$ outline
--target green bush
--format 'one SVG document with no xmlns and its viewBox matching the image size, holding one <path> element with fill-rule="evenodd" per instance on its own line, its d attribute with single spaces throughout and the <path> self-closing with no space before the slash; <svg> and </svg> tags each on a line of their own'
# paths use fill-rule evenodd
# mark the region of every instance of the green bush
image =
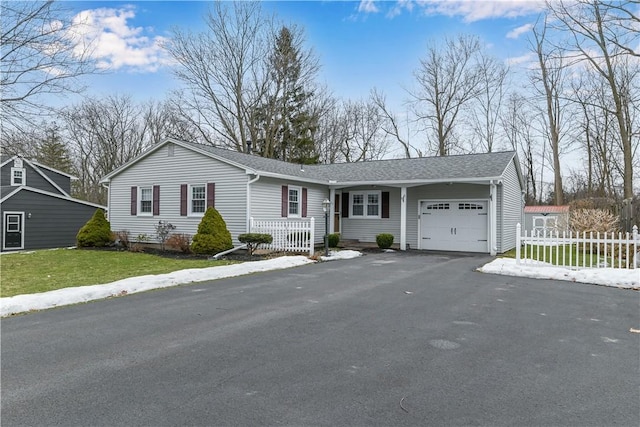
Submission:
<svg viewBox="0 0 640 427">
<path fill-rule="evenodd" d="M 387 249 L 391 247 L 393 243 L 394 239 L 394 235 L 387 233 L 381 233 L 383 234 L 378 234 L 376 237 L 376 242 L 379 248 L 383 249 Z"/>
<path fill-rule="evenodd" d="M 106 220 L 103 209 L 97 209 L 92 218 L 78 231 L 76 238 L 78 247 L 105 247 L 113 241 L 113 236 L 111 230 L 110 223 Z"/>
<path fill-rule="evenodd" d="M 244 234 L 240 234 L 238 237 L 239 241 L 246 244 L 251 256 L 260 244 L 268 244 L 272 243 L 273 239 L 270 234 L 252 233 L 248 233 Z"/>
<path fill-rule="evenodd" d="M 328 234 L 328 241 L 329 247 L 335 248 L 339 244 L 340 238 L 340 234 L 338 233 Z"/>
<path fill-rule="evenodd" d="M 212 255 L 232 248 L 233 246 L 230 232 L 228 230 L 225 221 L 215 208 L 208 207 L 198 227 L 197 233 L 193 237 L 191 247 L 192 251 L 197 254 L 208 254 Z"/>
</svg>

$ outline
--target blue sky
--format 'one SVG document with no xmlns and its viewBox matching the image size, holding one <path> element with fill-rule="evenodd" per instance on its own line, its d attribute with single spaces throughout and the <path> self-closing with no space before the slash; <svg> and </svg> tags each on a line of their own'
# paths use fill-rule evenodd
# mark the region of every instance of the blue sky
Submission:
<svg viewBox="0 0 640 427">
<path fill-rule="evenodd" d="M 263 3 L 263 8 L 274 13 L 285 23 L 295 24 L 304 28 L 308 46 L 316 52 L 322 66 L 319 79 L 329 87 L 337 97 L 355 99 L 367 97 L 371 88 L 376 87 L 386 93 L 389 100 L 398 107 L 406 96 L 404 89 L 413 85 L 412 75 L 425 51 L 428 43 L 459 34 L 479 35 L 488 52 L 499 58 L 513 63 L 512 70 L 517 74 L 528 54 L 526 37 L 542 6 L 540 1 L 507 0 L 487 1 L 456 0 L 396 1 L 271 1 Z M 178 84 L 171 75 L 167 59 L 158 45 L 164 38 L 169 37 L 172 26 L 196 31 L 204 28 L 203 17 L 211 3 L 203 1 L 79 1 L 65 3 L 74 13 L 78 13 L 91 24 L 90 34 L 100 37 L 95 55 L 110 71 L 88 79 L 90 96 L 102 96 L 115 93 L 132 95 L 136 100 L 163 99 Z"/>
</svg>

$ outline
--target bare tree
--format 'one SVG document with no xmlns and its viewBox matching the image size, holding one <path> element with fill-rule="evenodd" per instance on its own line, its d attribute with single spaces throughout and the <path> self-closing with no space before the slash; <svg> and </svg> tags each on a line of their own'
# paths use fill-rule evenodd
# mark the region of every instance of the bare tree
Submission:
<svg viewBox="0 0 640 427">
<path fill-rule="evenodd" d="M 271 45 L 271 20 L 263 15 L 259 2 L 240 2 L 228 3 L 216 1 L 206 18 L 207 32 L 196 34 L 176 29 L 171 40 L 165 47 L 178 64 L 174 73 L 186 86 L 185 95 L 182 99 L 183 108 L 188 115 L 192 115 L 192 124 L 196 125 L 208 143 L 243 151 L 247 150 L 246 142 L 258 140 L 258 129 L 252 116 L 267 92 L 268 78 L 265 56 Z"/>
<path fill-rule="evenodd" d="M 558 28 L 570 35 L 570 45 L 565 49 L 573 55 L 576 61 L 581 61 L 594 70 L 607 83 L 613 106 L 611 112 L 616 119 L 623 156 L 623 198 L 633 198 L 633 159 L 635 150 L 632 138 L 631 118 L 630 114 L 634 107 L 629 103 L 636 97 L 630 92 L 633 88 L 633 79 L 637 78 L 637 61 L 628 61 L 629 50 L 620 46 L 624 44 L 617 35 L 624 32 L 628 42 L 637 44 L 640 39 L 639 31 L 620 31 L 619 21 L 619 13 L 629 2 L 613 2 L 613 8 L 608 1 L 594 0 L 578 0 L 570 2 L 560 0 L 552 2 L 548 2 L 548 6 L 559 23 Z M 637 19 L 632 13 L 629 19 Z"/>
<path fill-rule="evenodd" d="M 472 36 L 460 36 L 456 39 L 446 38 L 443 46 L 433 45 L 429 46 L 425 57 L 420 60 L 420 67 L 414 74 L 419 88 L 409 94 L 412 99 L 413 109 L 419 122 L 429 133 L 435 137 L 435 150 L 439 156 L 449 155 L 455 145 L 454 132 L 462 107 L 479 95 L 481 76 L 478 72 L 476 59 L 481 46 L 477 38 Z"/>
<path fill-rule="evenodd" d="M 546 37 L 547 29 L 547 16 L 533 29 L 533 37 L 530 41 L 532 50 L 536 55 L 538 63 L 538 69 L 531 73 L 531 80 L 543 99 L 546 125 L 544 131 L 547 137 L 551 151 L 551 155 L 554 176 L 553 193 L 554 198 L 553 202 L 557 205 L 564 204 L 560 156 L 561 146 L 561 131 L 562 115 L 564 108 L 563 99 L 566 65 L 562 50 L 551 47 Z"/>
<path fill-rule="evenodd" d="M 343 120 L 344 132 L 344 142 L 340 149 L 346 162 L 355 162 L 381 159 L 387 151 L 388 147 L 388 142 L 385 132 L 382 130 L 384 119 L 376 105 L 371 99 L 363 101 L 346 101 L 343 105 L 344 116 Z"/>
<path fill-rule="evenodd" d="M 484 53 L 480 53 L 478 60 L 478 72 L 480 76 L 479 91 L 478 97 L 474 100 L 473 107 L 470 114 L 473 133 L 477 138 L 481 147 L 480 151 L 489 153 L 494 150 L 499 129 L 498 124 L 507 82 L 507 77 L 509 70 L 507 66 L 495 58 L 489 56 Z"/>
<path fill-rule="evenodd" d="M 144 108 L 134 103 L 130 97 L 115 95 L 102 100 L 89 100 L 65 110 L 62 114 L 66 129 L 66 134 L 73 152 L 76 173 L 79 179 L 74 190 L 77 197 L 106 205 L 106 193 L 99 183 L 101 178 L 141 153 L 154 143 L 150 125 L 145 119 Z"/>
<path fill-rule="evenodd" d="M 41 117 L 46 108 L 43 97 L 47 95 L 61 95 L 83 91 L 78 77 L 96 71 L 94 63 L 91 57 L 91 46 L 80 45 L 76 32 L 83 23 L 72 21 L 68 13 L 53 1 L 38 2 L 26 1 L 1 1 L 0 6 L 0 13 L 2 20 L 0 39 L 0 61 L 2 65 L 0 72 L 1 103 L 0 118 L 4 128 L 11 126 L 24 128 L 25 120 L 31 122 L 34 117 Z"/>
<path fill-rule="evenodd" d="M 422 151 L 416 148 L 410 144 L 410 136 L 408 128 L 406 134 L 406 136 L 401 130 L 401 125 L 400 120 L 395 113 L 391 111 L 387 105 L 385 95 L 380 91 L 374 88 L 370 94 L 370 98 L 374 105 L 376 105 L 383 118 L 382 130 L 388 135 L 394 138 L 401 146 L 404 152 L 405 158 L 412 158 L 412 149 L 417 157 L 422 157 Z"/>
</svg>

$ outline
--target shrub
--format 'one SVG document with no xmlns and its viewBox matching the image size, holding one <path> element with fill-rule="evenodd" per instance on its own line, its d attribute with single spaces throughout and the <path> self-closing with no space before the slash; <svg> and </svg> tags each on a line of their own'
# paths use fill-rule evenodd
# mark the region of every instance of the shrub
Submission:
<svg viewBox="0 0 640 427">
<path fill-rule="evenodd" d="M 112 236 L 110 224 L 106 219 L 104 215 L 104 211 L 98 208 L 92 217 L 79 231 L 77 235 L 77 247 L 102 247 L 106 246 L 112 242 Z"/>
<path fill-rule="evenodd" d="M 198 227 L 198 231 L 193 237 L 193 241 L 191 247 L 192 251 L 198 254 L 208 254 L 212 255 L 229 249 L 233 247 L 231 235 L 227 228 L 225 221 L 215 208 L 208 207 Z"/>
<path fill-rule="evenodd" d="M 156 239 L 160 242 L 161 246 L 161 250 L 164 251 L 165 249 L 165 244 L 170 232 L 176 228 L 176 227 L 167 221 L 161 221 L 161 219 L 155 227 L 156 231 Z"/>
<path fill-rule="evenodd" d="M 181 234 L 174 233 L 169 236 L 166 241 L 166 245 L 170 247 L 178 250 L 184 253 L 190 253 L 191 251 L 190 244 L 191 246 L 191 235 L 179 233 Z"/>
<path fill-rule="evenodd" d="M 114 241 L 116 246 L 119 248 L 124 249 L 128 249 L 130 246 L 130 232 L 127 230 L 121 230 L 112 233 L 112 241 Z"/>
<path fill-rule="evenodd" d="M 376 237 L 376 242 L 379 248 L 383 249 L 387 249 L 390 248 L 393 243 L 394 239 L 394 235 L 387 233 L 381 233 L 383 234 L 378 234 Z"/>
<path fill-rule="evenodd" d="M 149 236 L 145 233 L 141 233 L 137 235 L 135 239 L 135 243 L 131 244 L 129 248 L 130 252 L 143 252 L 144 250 L 144 244 L 149 242 L 151 240 Z"/>
<path fill-rule="evenodd" d="M 328 241 L 329 247 L 335 248 L 339 244 L 340 238 L 340 234 L 338 233 L 328 234 Z"/>
<path fill-rule="evenodd" d="M 591 232 L 595 233 L 600 232 L 611 232 L 618 231 L 618 218 L 609 211 L 602 209 L 577 209 L 570 211 L 570 227 L 573 232 Z"/>
<path fill-rule="evenodd" d="M 268 244 L 272 243 L 273 239 L 270 234 L 252 233 L 248 233 L 244 234 L 240 234 L 238 237 L 239 241 L 246 244 L 249 252 L 250 256 L 252 256 L 254 251 L 257 249 L 260 244 Z"/>
</svg>

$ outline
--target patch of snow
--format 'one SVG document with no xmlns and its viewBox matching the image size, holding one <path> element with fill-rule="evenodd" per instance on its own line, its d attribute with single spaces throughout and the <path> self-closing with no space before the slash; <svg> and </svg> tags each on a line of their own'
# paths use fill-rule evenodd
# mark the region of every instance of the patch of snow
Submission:
<svg viewBox="0 0 640 427">
<path fill-rule="evenodd" d="M 319 258 L 323 261 L 328 261 L 339 260 L 350 259 L 358 257 L 362 255 L 362 253 L 358 251 L 350 250 L 343 250 L 339 251 L 330 251 L 328 256 L 322 256 Z"/>
<path fill-rule="evenodd" d="M 640 269 L 596 268 L 591 269 L 573 270 L 539 262 L 535 264 L 516 264 L 516 259 L 504 258 L 498 258 L 479 268 L 480 272 L 533 278 L 563 280 L 614 287 L 640 290 Z"/>
</svg>

